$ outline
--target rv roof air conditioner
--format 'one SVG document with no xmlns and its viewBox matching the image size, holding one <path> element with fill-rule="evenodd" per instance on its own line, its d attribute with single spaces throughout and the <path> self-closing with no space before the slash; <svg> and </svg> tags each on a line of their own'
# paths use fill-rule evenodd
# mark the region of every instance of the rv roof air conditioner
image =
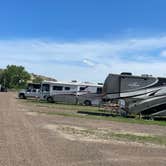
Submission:
<svg viewBox="0 0 166 166">
<path fill-rule="evenodd" d="M 132 73 L 130 72 L 122 72 L 121 75 L 132 75 Z"/>
</svg>

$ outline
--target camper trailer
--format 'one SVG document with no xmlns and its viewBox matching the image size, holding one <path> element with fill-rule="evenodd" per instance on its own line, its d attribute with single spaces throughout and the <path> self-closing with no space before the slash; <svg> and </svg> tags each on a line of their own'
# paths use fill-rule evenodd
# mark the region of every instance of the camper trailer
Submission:
<svg viewBox="0 0 166 166">
<path fill-rule="evenodd" d="M 99 106 L 102 101 L 102 85 L 98 85 L 94 87 L 93 86 L 94 90 L 93 92 L 89 92 L 82 94 L 78 96 L 78 103 L 82 105 L 91 106 L 91 105 L 95 106 Z"/>
<path fill-rule="evenodd" d="M 73 104 L 81 103 L 82 104 L 89 105 L 93 104 L 93 100 L 96 98 L 90 98 L 90 96 L 85 96 L 88 94 L 95 94 L 102 91 L 102 85 L 95 84 L 91 83 L 81 83 L 76 81 L 68 82 L 60 82 L 44 81 L 41 86 L 41 99 L 45 99 L 46 100 L 49 102 L 61 102 Z M 79 97 L 83 95 L 85 97 Z"/>
<path fill-rule="evenodd" d="M 130 73 L 123 73 L 121 74 L 109 74 L 105 81 L 103 88 L 104 100 L 105 101 L 115 102 L 119 103 L 120 108 L 127 114 L 140 114 L 146 116 L 166 116 L 166 78 L 158 77 L 154 77 L 150 75 L 135 76 Z"/>
</svg>

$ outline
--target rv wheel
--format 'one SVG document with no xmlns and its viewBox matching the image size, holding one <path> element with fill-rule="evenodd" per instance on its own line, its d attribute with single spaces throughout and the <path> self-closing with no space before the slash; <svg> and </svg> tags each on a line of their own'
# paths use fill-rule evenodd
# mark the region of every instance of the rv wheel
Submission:
<svg viewBox="0 0 166 166">
<path fill-rule="evenodd" d="M 84 100 L 84 104 L 87 106 L 91 106 L 91 101 L 90 100 L 86 100 L 85 102 Z"/>
<path fill-rule="evenodd" d="M 54 101 L 52 97 L 48 97 L 47 100 L 49 103 L 53 103 Z"/>
</svg>

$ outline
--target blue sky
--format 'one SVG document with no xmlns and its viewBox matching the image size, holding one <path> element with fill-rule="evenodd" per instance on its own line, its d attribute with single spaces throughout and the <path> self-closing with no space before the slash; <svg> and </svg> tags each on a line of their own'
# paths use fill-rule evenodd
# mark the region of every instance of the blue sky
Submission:
<svg viewBox="0 0 166 166">
<path fill-rule="evenodd" d="M 83 81 L 103 81 L 108 73 L 119 73 L 123 71 L 131 71 L 136 74 L 148 73 L 153 75 L 166 76 L 166 9 L 166 0 L 77 0 L 15 0 L 0 1 L 0 54 L 1 62 L 0 67 L 2 68 L 9 64 L 24 65 L 29 72 L 55 77 L 60 80 L 68 80 L 75 79 Z"/>
</svg>

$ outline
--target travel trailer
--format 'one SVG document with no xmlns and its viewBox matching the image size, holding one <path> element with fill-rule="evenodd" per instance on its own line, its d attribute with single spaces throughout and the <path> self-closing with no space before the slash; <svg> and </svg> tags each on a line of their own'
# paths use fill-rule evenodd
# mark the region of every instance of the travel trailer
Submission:
<svg viewBox="0 0 166 166">
<path fill-rule="evenodd" d="M 78 99 L 78 103 L 82 105 L 91 106 L 91 105 L 95 106 L 99 106 L 102 101 L 102 86 L 98 86 L 100 87 L 94 87 L 95 91 L 94 89 L 94 92 L 89 92 L 85 94 L 82 94 L 77 97 Z"/>
<path fill-rule="evenodd" d="M 41 87 L 41 99 L 45 99 L 49 102 L 61 102 L 73 104 L 79 104 L 77 103 L 88 105 L 93 105 L 93 100 L 97 99 L 95 97 L 91 98 L 90 96 L 85 96 L 88 94 L 94 94 L 98 93 L 98 94 L 102 92 L 102 85 L 90 83 L 81 83 L 76 81 L 68 82 L 61 82 L 43 81 Z M 79 97 L 83 95 L 85 97 Z"/>
<path fill-rule="evenodd" d="M 105 81 L 103 88 L 104 100 L 104 101 L 108 101 L 118 103 L 121 110 L 122 110 L 127 114 L 141 114 L 141 115 L 153 117 L 154 116 L 166 116 L 166 78 L 158 77 L 153 77 L 150 75 L 135 76 L 130 73 L 124 73 L 120 74 L 109 74 Z"/>
<path fill-rule="evenodd" d="M 40 92 L 41 84 L 39 83 L 29 83 L 27 87 L 27 89 L 24 89 L 19 92 L 18 96 L 20 99 L 33 98 L 40 98 Z"/>
</svg>

